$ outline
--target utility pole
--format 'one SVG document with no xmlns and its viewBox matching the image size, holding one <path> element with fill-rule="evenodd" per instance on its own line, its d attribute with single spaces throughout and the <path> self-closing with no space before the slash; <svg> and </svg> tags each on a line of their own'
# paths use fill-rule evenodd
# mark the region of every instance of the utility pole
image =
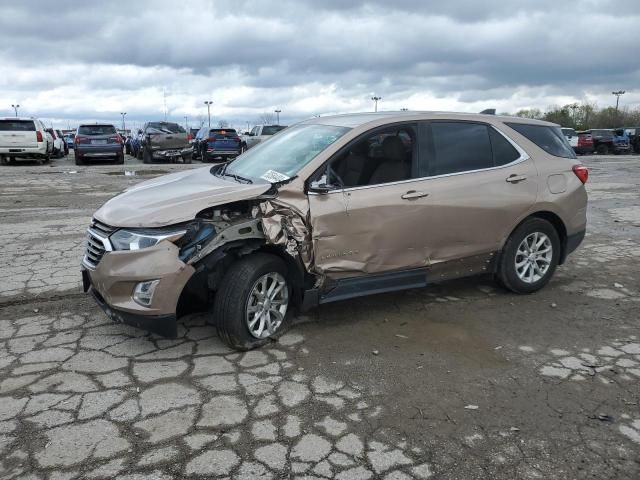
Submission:
<svg viewBox="0 0 640 480">
<path fill-rule="evenodd" d="M 188 133 L 189 128 L 188 130 L 188 116 L 185 115 L 184 117 L 185 121 L 185 129 Z"/>
<path fill-rule="evenodd" d="M 123 133 L 126 133 L 125 122 L 125 114 L 126 116 L 127 112 L 120 112 L 120 113 L 122 117 L 122 127 Z"/>
<path fill-rule="evenodd" d="M 18 108 L 21 106 L 18 104 L 13 104 L 11 105 L 15 112 L 15 115 L 17 118 L 18 114 Z"/>
<path fill-rule="evenodd" d="M 245 122 L 247 123 L 247 132 L 251 131 L 250 130 L 250 123 L 249 121 Z"/>
<path fill-rule="evenodd" d="M 621 90 L 617 91 L 613 91 L 612 94 L 616 96 L 616 105 L 615 109 L 616 115 L 616 120 L 618 116 L 618 114 L 619 100 L 620 96 L 626 93 L 624 90 Z"/>
<path fill-rule="evenodd" d="M 279 109 L 277 109 L 273 112 L 275 112 L 277 116 L 277 120 L 276 124 L 279 125 L 279 115 L 281 112 L 281 110 Z"/>
<path fill-rule="evenodd" d="M 374 111 L 377 112 L 378 101 L 382 99 L 382 97 L 376 96 L 372 96 L 371 98 L 375 103 Z"/>
<path fill-rule="evenodd" d="M 167 114 L 166 95 L 166 91 L 164 87 L 163 88 L 163 95 L 164 113 L 164 120 L 166 123 L 167 119 Z"/>
<path fill-rule="evenodd" d="M 208 115 L 208 125 L 209 129 L 211 127 L 210 114 L 210 105 L 214 102 L 210 101 L 204 101 L 204 105 L 205 103 L 207 105 Z"/>
</svg>

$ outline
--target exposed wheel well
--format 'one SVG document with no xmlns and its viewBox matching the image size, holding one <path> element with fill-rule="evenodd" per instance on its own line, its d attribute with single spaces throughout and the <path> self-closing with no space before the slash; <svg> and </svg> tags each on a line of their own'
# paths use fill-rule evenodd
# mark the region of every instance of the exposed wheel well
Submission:
<svg viewBox="0 0 640 480">
<path fill-rule="evenodd" d="M 293 301 L 296 306 L 301 306 L 304 290 L 313 284 L 313 278 L 308 274 L 300 261 L 287 253 L 283 247 L 275 245 L 269 245 L 256 239 L 228 243 L 216 250 L 199 262 L 196 271 L 184 288 L 178 302 L 177 313 L 178 317 L 191 312 L 205 310 L 212 305 L 213 294 L 219 287 L 220 283 L 230 266 L 242 257 L 259 252 L 271 254 L 282 259 L 286 265 L 293 292 Z"/>
</svg>

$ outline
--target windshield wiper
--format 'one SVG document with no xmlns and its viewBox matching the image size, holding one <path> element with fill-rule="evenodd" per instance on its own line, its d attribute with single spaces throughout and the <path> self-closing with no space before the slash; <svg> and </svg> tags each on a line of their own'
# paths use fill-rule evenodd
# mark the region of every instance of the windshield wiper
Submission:
<svg viewBox="0 0 640 480">
<path fill-rule="evenodd" d="M 251 179 L 244 177 L 241 176 L 236 174 L 230 173 L 223 171 L 222 174 L 223 177 L 227 177 L 226 176 L 234 178 L 238 183 L 244 182 L 250 184 L 254 183 Z"/>
</svg>

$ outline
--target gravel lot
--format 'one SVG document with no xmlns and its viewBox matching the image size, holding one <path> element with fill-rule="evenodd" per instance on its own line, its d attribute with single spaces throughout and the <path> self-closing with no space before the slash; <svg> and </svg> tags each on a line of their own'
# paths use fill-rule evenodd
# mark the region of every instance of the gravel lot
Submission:
<svg viewBox="0 0 640 480">
<path fill-rule="evenodd" d="M 243 355 L 224 348 L 203 315 L 187 318 L 176 340 L 167 340 L 112 322 L 80 290 L 79 268 L 85 231 L 93 212 L 110 197 L 137 182 L 168 171 L 200 165 L 145 165 L 128 157 L 125 166 L 101 165 L 75 167 L 71 156 L 48 165 L 21 164 L 0 169 L 0 478 L 91 478 L 152 479 L 215 477 L 252 478 L 420 479 L 427 478 L 636 479 L 640 477 L 640 156 L 583 157 L 591 170 L 588 238 L 541 293 L 524 297 L 505 293 L 482 277 L 325 306 L 302 318 L 276 345 Z"/>
</svg>

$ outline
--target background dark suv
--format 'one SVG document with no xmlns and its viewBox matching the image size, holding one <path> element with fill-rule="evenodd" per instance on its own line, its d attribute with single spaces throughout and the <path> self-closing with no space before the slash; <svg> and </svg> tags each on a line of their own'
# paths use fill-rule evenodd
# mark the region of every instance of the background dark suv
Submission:
<svg viewBox="0 0 640 480">
<path fill-rule="evenodd" d="M 117 132 L 115 126 L 108 124 L 87 124 L 78 126 L 75 138 L 75 161 L 76 165 L 83 165 L 87 159 L 114 159 L 117 164 L 124 164 L 123 142 L 121 137 Z"/>
</svg>

